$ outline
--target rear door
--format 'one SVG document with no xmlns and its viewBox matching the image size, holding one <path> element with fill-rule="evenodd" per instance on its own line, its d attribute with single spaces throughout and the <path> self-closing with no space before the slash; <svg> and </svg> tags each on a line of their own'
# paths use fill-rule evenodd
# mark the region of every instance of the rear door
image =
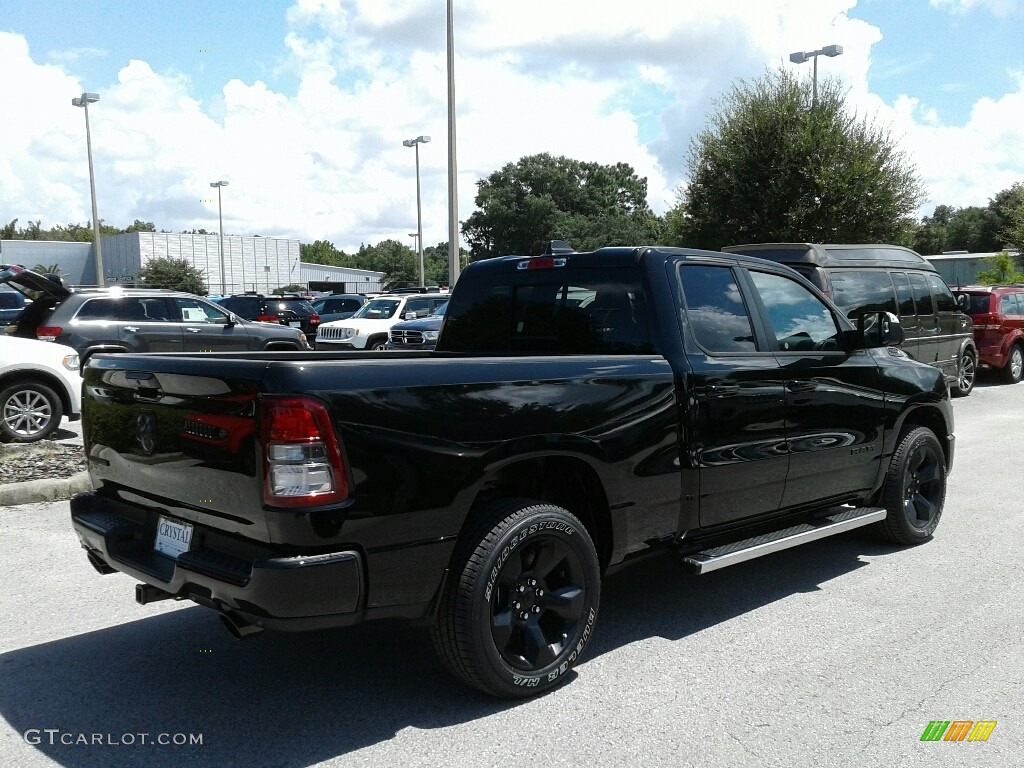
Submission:
<svg viewBox="0 0 1024 768">
<path fill-rule="evenodd" d="M 119 306 L 118 315 L 120 339 L 132 350 L 142 352 L 179 352 L 183 350 L 182 333 L 179 325 L 170 320 L 166 297 L 124 297 L 114 300 Z"/>
<path fill-rule="evenodd" d="M 686 391 L 693 393 L 686 406 L 685 428 L 690 458 L 698 464 L 700 525 L 707 528 L 779 509 L 790 459 L 785 444 L 785 400 L 783 375 L 775 357 L 758 329 L 743 295 L 737 273 L 729 263 L 694 263 L 693 258 L 673 265 L 681 299 L 680 315 L 686 356 L 692 370 Z"/>
</svg>

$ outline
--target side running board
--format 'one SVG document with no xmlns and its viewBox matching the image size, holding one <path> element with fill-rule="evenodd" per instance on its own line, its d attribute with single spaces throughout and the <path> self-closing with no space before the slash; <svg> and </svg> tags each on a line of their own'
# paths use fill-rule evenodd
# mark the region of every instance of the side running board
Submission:
<svg viewBox="0 0 1024 768">
<path fill-rule="evenodd" d="M 698 574 L 706 573 L 870 524 L 883 520 L 887 514 L 886 508 L 842 508 L 836 508 L 827 515 L 811 523 L 804 523 L 747 539 L 707 549 L 682 557 L 683 562 L 694 567 Z"/>
</svg>

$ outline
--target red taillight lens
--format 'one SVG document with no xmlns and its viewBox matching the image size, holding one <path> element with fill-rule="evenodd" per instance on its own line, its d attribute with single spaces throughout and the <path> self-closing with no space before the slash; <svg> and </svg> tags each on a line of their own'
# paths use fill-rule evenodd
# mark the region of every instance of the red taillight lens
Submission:
<svg viewBox="0 0 1024 768">
<path fill-rule="evenodd" d="M 984 330 L 997 330 L 1001 327 L 999 314 L 980 314 L 972 316 L 972 320 L 974 324 L 975 329 Z"/>
<path fill-rule="evenodd" d="M 311 326 L 317 326 L 320 321 L 319 314 L 312 314 L 309 321 Z"/>
<path fill-rule="evenodd" d="M 256 317 L 256 320 L 260 322 L 275 323 L 279 323 L 279 316 L 275 315 L 260 315 Z"/>
<path fill-rule="evenodd" d="M 282 398 L 266 397 L 262 404 L 262 434 L 264 465 L 264 501 L 267 505 L 290 507 L 333 504 L 348 498 L 349 484 L 338 442 L 326 408 L 319 402 L 310 398 Z"/>
<path fill-rule="evenodd" d="M 54 341 L 62 332 L 62 327 L 53 327 L 41 326 L 36 329 L 37 340 Z"/>
<path fill-rule="evenodd" d="M 565 267 L 567 262 L 566 258 L 562 257 L 534 257 L 517 263 L 517 269 L 525 270 L 546 269 Z"/>
</svg>

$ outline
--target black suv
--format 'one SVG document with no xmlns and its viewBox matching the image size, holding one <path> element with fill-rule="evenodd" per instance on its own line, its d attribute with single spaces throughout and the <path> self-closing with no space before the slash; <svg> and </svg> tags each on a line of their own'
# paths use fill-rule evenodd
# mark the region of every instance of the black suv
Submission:
<svg viewBox="0 0 1024 768">
<path fill-rule="evenodd" d="M 293 295 L 273 296 L 251 293 L 233 295 L 219 300 L 218 304 L 227 310 L 245 319 L 259 322 L 272 323 L 298 328 L 309 338 L 314 337 L 321 319 L 309 301 L 302 297 Z"/>
<path fill-rule="evenodd" d="M 13 335 L 57 342 L 72 347 L 78 352 L 84 366 L 90 356 L 98 352 L 205 352 L 310 349 L 300 329 L 278 327 L 241 320 L 232 312 L 200 297 L 188 293 L 155 289 L 115 288 L 74 291 L 60 282 L 19 266 L 0 265 L 0 284 L 6 283 L 17 290 L 35 292 L 39 294 L 21 313 Z"/>
<path fill-rule="evenodd" d="M 0 326 L 14 325 L 26 305 L 26 300 L 20 293 L 10 290 L 0 290 Z"/>
<path fill-rule="evenodd" d="M 916 252 L 901 246 L 886 244 L 852 244 L 758 243 L 726 247 L 722 251 L 754 256 L 784 264 L 796 270 L 824 293 L 853 320 L 865 314 L 886 311 L 898 315 L 906 337 L 901 347 L 911 358 L 933 365 L 944 372 L 953 394 L 965 397 L 973 388 L 979 358 L 971 318 L 960 309 L 952 293 L 933 265 Z"/>
</svg>

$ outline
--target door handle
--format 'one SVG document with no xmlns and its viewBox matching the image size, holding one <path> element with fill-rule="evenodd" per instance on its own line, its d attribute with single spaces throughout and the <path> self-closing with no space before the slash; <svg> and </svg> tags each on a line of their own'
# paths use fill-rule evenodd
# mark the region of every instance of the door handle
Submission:
<svg viewBox="0 0 1024 768">
<path fill-rule="evenodd" d="M 123 330 L 134 333 L 138 332 L 139 329 L 138 326 L 124 326 Z"/>
<path fill-rule="evenodd" d="M 188 327 L 184 330 L 186 330 L 192 333 L 201 333 L 201 328 Z"/>
<path fill-rule="evenodd" d="M 740 390 L 739 385 L 735 384 L 715 384 L 713 385 L 707 385 L 705 389 L 707 397 L 712 398 L 721 398 L 736 396 Z"/>
<path fill-rule="evenodd" d="M 787 389 L 791 392 L 803 392 L 812 391 L 817 388 L 817 382 L 813 380 L 791 380 L 786 383 Z"/>
</svg>

